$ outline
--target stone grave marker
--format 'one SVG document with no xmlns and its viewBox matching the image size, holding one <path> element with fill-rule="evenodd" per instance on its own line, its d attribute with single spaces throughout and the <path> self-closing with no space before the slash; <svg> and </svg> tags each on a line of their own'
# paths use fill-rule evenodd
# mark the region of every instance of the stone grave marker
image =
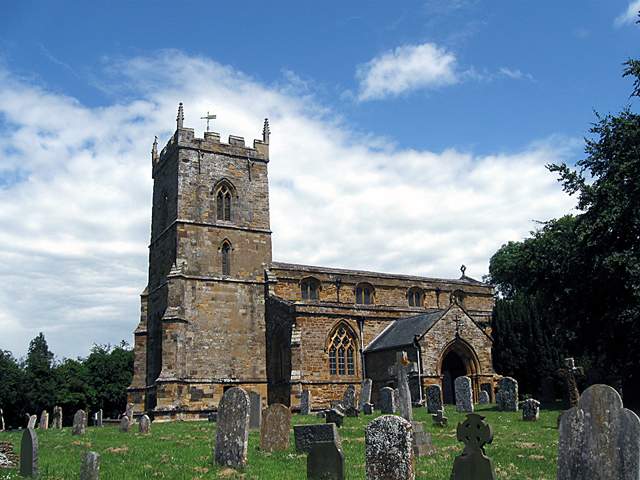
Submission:
<svg viewBox="0 0 640 480">
<path fill-rule="evenodd" d="M 4 432 L 5 430 L 5 423 L 3 415 L 3 411 L 4 410 L 0 409 L 0 423 L 1 431 Z"/>
<path fill-rule="evenodd" d="M 289 408 L 281 404 L 273 404 L 264 410 L 261 426 L 260 449 L 263 451 L 284 451 L 288 449 L 289 445 L 291 421 L 291 412 Z"/>
<path fill-rule="evenodd" d="M 151 431 L 151 421 L 148 415 L 144 414 L 140 419 L 139 424 L 139 432 L 142 433 L 150 433 Z"/>
<path fill-rule="evenodd" d="M 119 426 L 119 432 L 122 433 L 129 433 L 131 428 L 131 424 L 130 420 L 128 416 L 124 415 L 121 419 Z"/>
<path fill-rule="evenodd" d="M 357 403 L 356 401 L 357 393 L 355 385 L 349 385 L 346 389 L 343 395 L 343 407 L 345 411 L 351 408 L 355 408 Z"/>
<path fill-rule="evenodd" d="M 385 387 L 380 390 L 380 394 L 381 410 L 382 414 L 395 414 L 395 403 L 394 392 L 392 388 L 388 387 Z"/>
<path fill-rule="evenodd" d="M 99 480 L 100 459 L 100 455 L 98 453 L 89 451 L 83 453 L 80 472 L 79 480 Z"/>
<path fill-rule="evenodd" d="M 366 480 L 415 480 L 415 472 L 413 442 L 413 428 L 410 422 L 401 417 L 393 415 L 383 415 L 371 421 L 365 428 L 366 468 Z"/>
<path fill-rule="evenodd" d="M 37 415 L 33 414 L 35 415 L 30 415 L 29 418 L 27 428 L 31 428 L 35 429 L 36 427 L 37 419 Z"/>
<path fill-rule="evenodd" d="M 53 411 L 53 415 L 52 428 L 55 429 L 61 429 L 62 427 L 62 421 L 63 417 L 62 408 L 58 406 L 55 406 Z"/>
<path fill-rule="evenodd" d="M 134 406 L 133 403 L 127 403 L 126 408 L 125 414 L 129 419 L 130 424 L 132 424 L 134 421 L 133 410 Z"/>
<path fill-rule="evenodd" d="M 516 380 L 510 377 L 503 377 L 498 383 L 499 390 L 496 398 L 499 411 L 515 412 L 518 411 L 518 384 Z"/>
<path fill-rule="evenodd" d="M 542 403 L 548 403 L 555 402 L 556 398 L 555 387 L 555 379 L 551 377 L 545 377 L 541 379 L 541 399 L 540 399 Z"/>
<path fill-rule="evenodd" d="M 327 423 L 325 424 L 299 425 L 294 425 L 294 435 L 296 451 L 300 453 L 308 452 L 313 444 L 319 442 L 325 442 L 330 441 L 335 443 L 338 449 L 342 451 L 342 444 L 336 425 L 333 423 Z"/>
<path fill-rule="evenodd" d="M 428 413 L 436 413 L 442 409 L 442 393 L 440 385 L 429 385 L 425 391 Z"/>
<path fill-rule="evenodd" d="M 483 390 L 482 389 L 479 393 L 479 397 L 478 402 L 479 404 L 484 405 L 489 404 L 489 396 L 487 392 Z"/>
<path fill-rule="evenodd" d="M 246 464 L 248 444 L 248 431 L 250 402 L 247 393 L 239 387 L 233 387 L 225 391 L 218 407 L 218 417 L 214 455 L 215 463 L 230 468 L 243 468 Z"/>
<path fill-rule="evenodd" d="M 489 401 L 489 403 L 494 403 L 494 392 L 493 385 L 490 383 L 483 383 L 479 386 L 481 391 L 486 391 L 488 395 Z"/>
<path fill-rule="evenodd" d="M 593 385 L 584 391 L 577 406 L 566 411 L 562 417 L 559 436 L 557 480 L 608 479 L 627 480 L 640 478 L 640 420 L 634 412 L 623 407 L 622 400 L 616 390 L 606 385 Z"/>
<path fill-rule="evenodd" d="M 33 427 L 28 427 L 24 432 L 22 436 L 20 454 L 20 475 L 25 478 L 38 477 L 38 464 L 39 460 L 38 441 L 36 432 Z"/>
<path fill-rule="evenodd" d="M 442 426 L 446 426 L 448 422 L 448 417 L 444 417 L 444 407 L 441 408 L 441 409 L 436 412 L 436 414 L 432 415 L 433 420 L 435 425 Z"/>
<path fill-rule="evenodd" d="M 207 417 L 209 422 L 213 422 L 211 423 L 217 422 L 217 412 L 210 412 Z"/>
<path fill-rule="evenodd" d="M 432 438 L 430 433 L 424 431 L 423 423 L 415 422 L 412 422 L 413 434 L 413 440 L 414 458 L 419 457 L 423 457 L 433 455 L 438 453 L 438 447 L 432 445 Z"/>
<path fill-rule="evenodd" d="M 47 411 L 43 410 L 41 414 L 40 421 L 38 427 L 38 429 L 44 430 L 48 429 L 49 421 L 49 415 Z"/>
<path fill-rule="evenodd" d="M 317 442 L 312 445 L 307 457 L 307 479 L 326 479 L 345 480 L 346 476 L 345 460 L 343 452 L 337 446 L 333 441 L 326 442 Z"/>
<path fill-rule="evenodd" d="M 86 413 L 82 410 L 78 410 L 74 416 L 73 420 L 72 435 L 81 435 L 85 433 L 86 425 Z"/>
<path fill-rule="evenodd" d="M 301 409 L 300 414 L 303 415 L 309 415 L 311 411 L 311 395 L 309 390 L 305 389 L 306 390 L 302 390 L 301 399 Z"/>
<path fill-rule="evenodd" d="M 364 412 L 364 405 L 370 403 L 371 401 L 372 380 L 367 378 L 363 380 L 361 386 L 361 390 L 359 402 L 359 410 Z"/>
<path fill-rule="evenodd" d="M 563 380 L 565 393 L 569 400 L 571 407 L 577 406 L 580 398 L 580 395 L 577 387 L 576 376 L 580 376 L 584 375 L 584 367 L 575 367 L 574 358 L 565 358 L 565 368 L 557 370 L 558 376 Z"/>
<path fill-rule="evenodd" d="M 362 405 L 363 409 L 362 411 L 364 415 L 370 415 L 374 414 L 374 405 L 371 403 L 366 403 Z"/>
<path fill-rule="evenodd" d="M 522 402 L 522 406 L 523 420 L 526 421 L 535 421 L 539 420 L 540 402 L 534 399 L 528 399 Z"/>
<path fill-rule="evenodd" d="M 319 419 L 325 419 L 326 417 L 326 412 L 325 410 L 321 410 L 316 413 L 316 418 Z"/>
<path fill-rule="evenodd" d="M 452 473 L 450 480 L 496 480 L 496 475 L 492 459 L 485 456 L 484 445 L 491 443 L 494 435 L 492 425 L 488 424 L 484 421 L 485 416 L 474 413 L 469 413 L 465 421 L 458 423 L 457 430 L 457 439 L 464 443 L 465 447 L 462 454 L 455 457 Z"/>
<path fill-rule="evenodd" d="M 455 379 L 454 386 L 456 401 L 456 410 L 458 413 L 467 412 L 473 412 L 474 410 L 472 385 L 470 377 L 462 376 Z"/>
<path fill-rule="evenodd" d="M 262 396 L 259 392 L 249 391 L 250 407 L 249 429 L 253 430 L 259 430 L 261 422 L 262 414 Z"/>
<path fill-rule="evenodd" d="M 344 421 L 344 414 L 340 413 L 337 409 L 326 410 L 325 415 L 326 423 L 332 423 L 336 425 L 337 427 L 341 427 L 343 425 Z"/>
<path fill-rule="evenodd" d="M 103 411 L 104 410 L 100 409 L 94 415 L 94 426 L 101 427 L 102 427 Z"/>
<path fill-rule="evenodd" d="M 345 413 L 346 416 L 352 418 L 359 418 L 360 414 L 360 410 L 357 408 L 353 407 L 348 409 L 347 409 Z"/>
</svg>

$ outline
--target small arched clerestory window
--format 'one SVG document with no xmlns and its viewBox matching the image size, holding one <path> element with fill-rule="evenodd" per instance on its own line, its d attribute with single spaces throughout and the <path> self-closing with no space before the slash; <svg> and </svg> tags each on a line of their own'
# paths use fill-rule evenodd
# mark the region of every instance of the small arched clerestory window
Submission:
<svg viewBox="0 0 640 480">
<path fill-rule="evenodd" d="M 222 275 L 226 276 L 230 275 L 231 251 L 231 244 L 226 239 L 222 244 L 220 251 L 221 253 L 221 267 Z"/>
<path fill-rule="evenodd" d="M 349 327 L 341 323 L 334 330 L 329 339 L 329 371 L 330 375 L 347 376 L 351 376 L 355 375 L 355 369 L 357 346 L 357 341 L 355 336 Z"/>
<path fill-rule="evenodd" d="M 410 307 L 420 307 L 424 305 L 424 293 L 422 289 L 418 287 L 412 287 L 407 293 L 408 303 Z"/>
<path fill-rule="evenodd" d="M 357 285 L 356 290 L 356 304 L 365 305 L 370 305 L 374 303 L 374 290 L 372 286 L 366 283 L 362 283 Z"/>
<path fill-rule="evenodd" d="M 461 308 L 466 309 L 466 297 L 467 299 L 466 293 L 461 290 L 455 290 L 451 295 L 451 303 L 455 303 L 461 307 Z"/>
<path fill-rule="evenodd" d="M 321 287 L 320 283 L 317 279 L 310 277 L 304 279 L 300 282 L 301 296 L 301 300 L 319 300 L 319 291 Z"/>
</svg>

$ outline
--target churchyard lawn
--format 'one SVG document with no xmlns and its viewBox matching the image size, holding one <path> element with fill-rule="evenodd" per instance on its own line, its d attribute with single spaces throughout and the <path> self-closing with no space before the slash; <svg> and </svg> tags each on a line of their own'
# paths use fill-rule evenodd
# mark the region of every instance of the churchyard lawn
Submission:
<svg viewBox="0 0 640 480">
<path fill-rule="evenodd" d="M 273 480 L 306 478 L 306 454 L 296 454 L 292 427 L 290 435 L 290 448 L 285 452 L 263 452 L 259 449 L 260 431 L 250 431 L 247 466 L 243 471 L 236 471 L 213 465 L 213 459 L 216 424 L 207 422 L 152 423 L 151 433 L 144 434 L 138 433 L 138 425 L 133 425 L 129 434 L 121 434 L 117 426 L 89 427 L 84 435 L 72 436 L 70 427 L 59 430 L 37 430 L 39 446 L 39 471 L 41 478 L 70 480 L 78 478 L 82 454 L 87 450 L 101 454 L 100 479 L 115 479 L 165 478 L 170 479 L 218 479 Z M 486 421 L 494 426 L 494 441 L 485 447 L 486 455 L 493 459 L 498 478 L 513 479 L 555 479 L 557 471 L 558 441 L 557 414 L 569 405 L 558 402 L 541 405 L 540 420 L 536 422 L 522 421 L 522 412 L 498 412 L 496 404 L 476 405 L 476 412 L 486 416 Z M 447 406 L 445 414 L 449 419 L 449 425 L 442 427 L 435 426 L 426 408 L 414 409 L 414 421 L 424 422 L 425 431 L 432 434 L 433 444 L 440 448 L 439 453 L 431 457 L 416 458 L 416 479 L 449 479 L 455 456 L 462 452 L 462 443 L 456 440 L 456 425 L 467 417 L 456 412 L 455 406 Z M 344 419 L 344 426 L 338 429 L 343 443 L 348 479 L 365 479 L 365 457 L 364 426 L 381 413 L 376 410 L 375 415 Z M 0 440 L 14 443 L 14 452 L 19 453 L 22 431 L 0 432 Z M 292 415 L 292 425 L 322 423 L 314 416 Z M 0 478 L 19 478 L 18 469 L 0 469 Z"/>
</svg>

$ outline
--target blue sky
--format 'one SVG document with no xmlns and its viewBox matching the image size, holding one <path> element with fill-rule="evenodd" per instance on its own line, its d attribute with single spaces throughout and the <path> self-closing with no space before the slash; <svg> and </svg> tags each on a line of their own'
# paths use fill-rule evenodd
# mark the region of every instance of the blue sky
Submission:
<svg viewBox="0 0 640 480">
<path fill-rule="evenodd" d="M 87 355 L 92 344 L 131 340 L 139 315 L 138 296 L 146 284 L 151 188 L 149 149 L 156 134 L 162 147 L 174 129 L 178 101 L 185 103 L 185 124 L 202 136 L 207 110 L 218 116 L 210 128 L 220 134 L 259 138 L 265 116 L 272 123 L 270 177 L 274 260 L 280 261 L 449 278 L 458 277 L 461 263 L 475 279 L 487 274 L 489 257 L 505 242 L 523 239 L 540 222 L 572 212 L 576 200 L 564 194 L 545 163 L 580 160 L 594 112 L 613 113 L 630 104 L 631 79 L 621 77 L 623 61 L 638 57 L 640 26 L 635 23 L 640 1 L 576 1 L 236 2 L 154 2 L 4 1 L 0 6 L 0 253 L 3 258 L 0 274 L 0 348 L 24 356 L 30 339 L 43 330 L 51 348 L 60 358 Z"/>
</svg>

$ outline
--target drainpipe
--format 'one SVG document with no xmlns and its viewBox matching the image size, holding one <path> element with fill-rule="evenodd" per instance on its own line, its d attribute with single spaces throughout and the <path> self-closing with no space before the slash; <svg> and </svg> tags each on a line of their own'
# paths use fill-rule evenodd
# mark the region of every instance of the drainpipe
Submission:
<svg viewBox="0 0 640 480">
<path fill-rule="evenodd" d="M 366 378 L 366 369 L 365 364 L 364 349 L 363 332 L 364 322 L 364 318 L 358 318 L 358 324 L 360 336 L 361 352 L 361 360 L 362 366 L 363 382 Z"/>
<path fill-rule="evenodd" d="M 418 372 L 419 394 L 419 401 L 422 405 L 423 398 L 422 375 L 422 367 L 421 348 L 418 340 L 419 340 L 420 335 L 414 333 L 414 338 L 413 342 L 416 349 L 418 361 Z"/>
</svg>

